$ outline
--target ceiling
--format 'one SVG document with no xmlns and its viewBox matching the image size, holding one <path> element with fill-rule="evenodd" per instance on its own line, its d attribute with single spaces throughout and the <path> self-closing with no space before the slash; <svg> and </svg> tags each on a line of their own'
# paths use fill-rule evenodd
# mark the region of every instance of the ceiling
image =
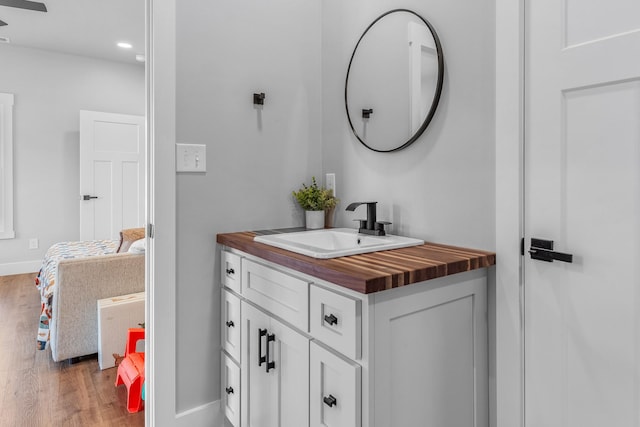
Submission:
<svg viewBox="0 0 640 427">
<path fill-rule="evenodd" d="M 144 54 L 145 26 L 145 0 L 38 0 L 46 4 L 47 13 L 4 6 L 0 6 L 0 19 L 9 25 L 0 26 L 0 37 L 9 38 L 11 45 L 28 47 L 124 62 L 142 64 L 135 59 L 136 54 Z M 130 49 L 122 49 L 115 45 L 123 40 L 134 46 Z"/>
</svg>

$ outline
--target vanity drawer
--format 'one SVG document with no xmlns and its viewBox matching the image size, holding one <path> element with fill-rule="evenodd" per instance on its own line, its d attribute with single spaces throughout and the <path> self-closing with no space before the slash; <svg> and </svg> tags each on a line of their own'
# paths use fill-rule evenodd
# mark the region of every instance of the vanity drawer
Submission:
<svg viewBox="0 0 640 427">
<path fill-rule="evenodd" d="M 361 359 L 361 301 L 326 289 L 312 284 L 310 288 L 310 332 L 312 336 L 352 359 Z"/>
<path fill-rule="evenodd" d="M 240 367 L 230 358 L 224 354 L 222 356 L 222 380 L 221 405 L 225 416 L 233 427 L 240 427 Z"/>
<path fill-rule="evenodd" d="M 310 426 L 335 427 L 361 427 L 361 366 L 340 356 L 312 341 L 310 345 Z"/>
<path fill-rule="evenodd" d="M 241 327 L 241 305 L 240 300 L 237 296 L 222 288 L 222 329 L 221 333 L 223 350 L 227 352 L 234 360 L 240 363 Z"/>
<path fill-rule="evenodd" d="M 242 295 L 255 304 L 290 323 L 303 331 L 308 332 L 308 308 L 309 282 L 244 258 L 242 262 Z"/>
<path fill-rule="evenodd" d="M 233 253 L 226 251 L 221 251 L 221 281 L 222 285 L 238 293 L 241 293 L 241 257 Z"/>
</svg>

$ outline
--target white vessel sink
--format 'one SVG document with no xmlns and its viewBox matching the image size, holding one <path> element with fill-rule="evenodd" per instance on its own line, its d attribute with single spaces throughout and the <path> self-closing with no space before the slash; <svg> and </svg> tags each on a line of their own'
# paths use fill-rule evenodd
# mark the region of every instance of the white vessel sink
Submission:
<svg viewBox="0 0 640 427">
<path fill-rule="evenodd" d="M 315 258 L 325 259 L 338 257 L 386 250 L 414 246 L 424 244 L 423 240 L 393 235 L 375 236 L 360 234 L 355 229 L 342 228 L 338 229 L 325 229 L 288 233 L 258 236 L 254 236 L 254 241 L 266 244 Z"/>
</svg>

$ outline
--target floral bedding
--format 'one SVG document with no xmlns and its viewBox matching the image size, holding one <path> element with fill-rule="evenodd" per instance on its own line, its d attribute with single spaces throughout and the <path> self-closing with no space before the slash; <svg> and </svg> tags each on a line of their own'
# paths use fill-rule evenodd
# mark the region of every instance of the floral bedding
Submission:
<svg viewBox="0 0 640 427">
<path fill-rule="evenodd" d="M 58 262 L 62 260 L 82 257 L 102 255 L 115 253 L 119 244 L 119 240 L 94 240 L 92 241 L 66 242 L 57 243 L 51 246 L 46 253 L 39 273 L 35 280 L 35 283 L 40 293 L 41 299 L 41 312 L 39 318 L 39 324 L 37 338 L 37 349 L 44 350 L 49 340 L 49 327 L 51 319 L 51 313 L 53 294 L 57 279 Z"/>
</svg>

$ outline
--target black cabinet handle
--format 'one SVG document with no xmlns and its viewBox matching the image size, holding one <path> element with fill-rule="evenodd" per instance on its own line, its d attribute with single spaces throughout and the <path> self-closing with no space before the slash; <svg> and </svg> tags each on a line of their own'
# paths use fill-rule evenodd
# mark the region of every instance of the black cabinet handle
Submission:
<svg viewBox="0 0 640 427">
<path fill-rule="evenodd" d="M 233 394 L 234 392 L 234 391 L 232 387 L 229 387 L 225 388 L 226 393 L 229 394 Z"/>
<path fill-rule="evenodd" d="M 262 337 L 266 335 L 267 335 L 267 329 L 259 329 L 258 344 L 258 366 L 261 366 L 265 361 L 266 363 L 266 357 L 262 355 Z M 268 350 L 268 342 L 267 344 L 267 352 Z"/>
<path fill-rule="evenodd" d="M 324 321 L 328 323 L 330 325 L 336 325 L 338 322 L 338 318 L 333 314 L 329 314 L 331 315 L 325 315 L 324 317 Z"/>
<path fill-rule="evenodd" d="M 233 268 L 229 268 L 225 270 L 227 275 L 231 275 L 235 274 L 235 272 Z"/>
<path fill-rule="evenodd" d="M 83 196 L 83 200 L 86 201 L 94 199 L 98 199 L 98 196 L 84 195 Z"/>
<path fill-rule="evenodd" d="M 267 360 L 266 369 L 267 374 L 271 369 L 275 369 L 275 363 L 274 361 L 270 361 L 270 347 L 269 343 L 273 341 L 275 341 L 275 334 L 268 334 L 267 336 L 266 351 L 266 362 Z"/>
<path fill-rule="evenodd" d="M 330 407 L 332 407 L 335 405 L 337 405 L 337 400 L 334 396 L 330 395 L 328 397 L 324 397 L 323 399 L 324 403 Z"/>
<path fill-rule="evenodd" d="M 233 327 L 235 326 L 233 321 L 230 320 L 230 321 L 225 322 L 226 326 L 229 327 Z"/>
</svg>

